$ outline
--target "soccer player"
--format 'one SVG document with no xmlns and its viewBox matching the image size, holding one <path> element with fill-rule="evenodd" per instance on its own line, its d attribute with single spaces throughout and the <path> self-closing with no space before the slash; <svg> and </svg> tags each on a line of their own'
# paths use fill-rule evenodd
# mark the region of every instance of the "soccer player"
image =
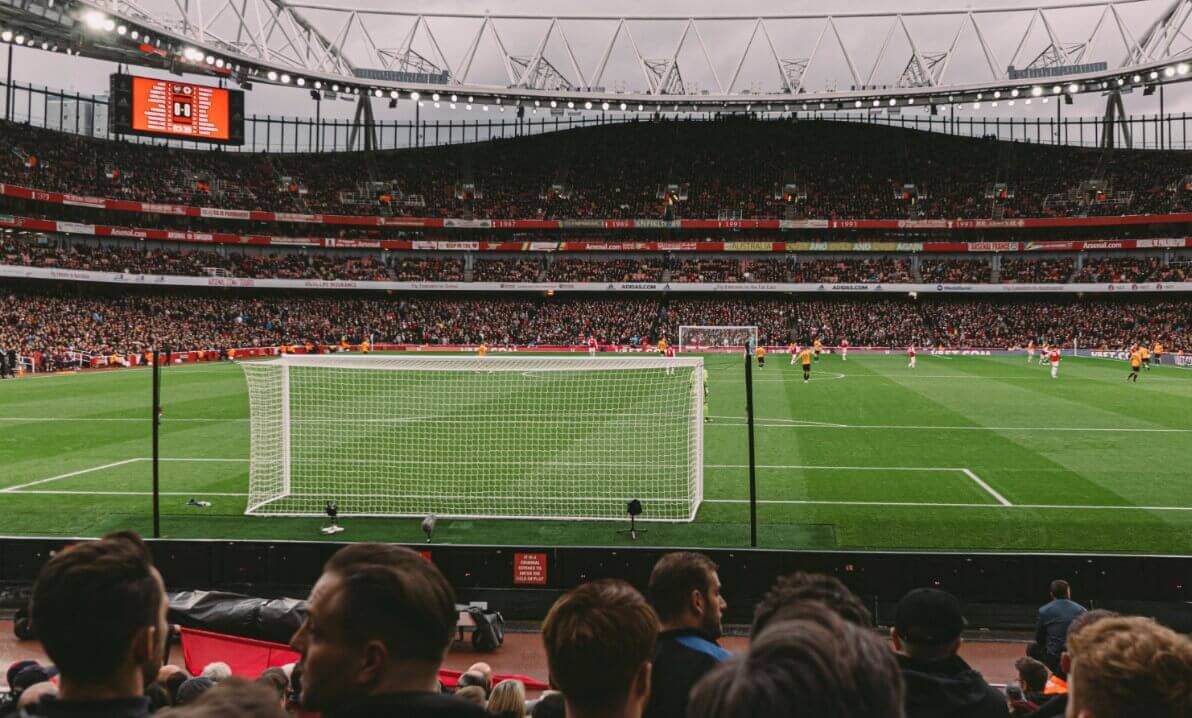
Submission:
<svg viewBox="0 0 1192 718">
<path fill-rule="evenodd" d="M 674 346 L 666 345 L 663 353 L 667 359 L 666 372 L 667 375 L 673 375 L 675 366 L 675 351 Z"/>
<path fill-rule="evenodd" d="M 913 369 L 916 367 L 916 352 L 915 348 L 913 344 L 908 347 L 907 355 L 909 359 L 908 368 Z"/>
<path fill-rule="evenodd" d="M 847 361 L 847 353 L 849 346 L 847 339 L 841 339 L 839 346 L 841 351 L 842 361 Z"/>
<path fill-rule="evenodd" d="M 665 336 L 664 336 L 659 339 L 657 346 L 657 349 L 660 354 L 666 355 L 666 351 L 669 346 L 669 342 L 667 340 Z"/>
<path fill-rule="evenodd" d="M 794 366 L 797 362 L 800 351 L 799 346 L 794 342 L 790 343 L 788 348 L 790 355 L 790 365 Z"/>
<path fill-rule="evenodd" d="M 1058 348 L 1053 348 L 1050 353 L 1049 358 L 1051 369 L 1051 377 L 1055 380 L 1058 376 L 1058 369 L 1061 358 L 1060 352 Z"/>
<path fill-rule="evenodd" d="M 1128 376 L 1126 381 L 1132 381 L 1136 384 L 1138 377 L 1142 362 L 1140 352 L 1136 349 L 1131 351 L 1129 360 L 1131 367 L 1131 372 Z"/>
<path fill-rule="evenodd" d="M 597 341 L 594 335 L 589 335 L 587 342 L 589 357 L 595 357 L 597 350 Z"/>
<path fill-rule="evenodd" d="M 814 359 L 817 363 L 821 355 L 822 350 L 822 342 L 817 338 L 813 341 Z"/>
<path fill-rule="evenodd" d="M 810 378 L 812 358 L 812 351 L 805 347 L 800 354 L 800 361 L 802 366 L 804 383 L 808 383 Z"/>
<path fill-rule="evenodd" d="M 1161 363 L 1161 359 L 1162 355 L 1165 351 L 1163 346 L 1160 341 L 1156 340 L 1153 347 L 1152 353 L 1156 364 Z"/>
<path fill-rule="evenodd" d="M 711 419 L 709 411 L 709 375 L 706 367 L 701 368 L 703 380 L 704 406 L 704 414 L 705 422 L 710 422 Z"/>
<path fill-rule="evenodd" d="M 766 351 L 765 346 L 759 345 L 756 350 L 757 363 L 759 368 L 764 368 Z"/>
<path fill-rule="evenodd" d="M 1150 371 L 1151 353 L 1145 343 L 1140 343 L 1139 352 L 1144 370 Z"/>
<path fill-rule="evenodd" d="M 1039 366 L 1045 365 L 1048 356 L 1051 350 L 1051 348 L 1048 342 L 1044 341 L 1042 345 L 1042 350 L 1040 354 Z"/>
<path fill-rule="evenodd" d="M 1028 343 L 1026 350 L 1028 355 L 1028 365 L 1033 361 L 1036 350 L 1036 346 L 1032 338 Z"/>
<path fill-rule="evenodd" d="M 369 353 L 371 349 L 371 345 L 368 338 L 366 337 L 362 339 L 360 346 L 360 351 L 365 354 Z"/>
<path fill-rule="evenodd" d="M 478 348 L 478 356 L 481 358 L 485 358 L 488 352 L 488 348 L 486 344 L 482 342 Z"/>
</svg>

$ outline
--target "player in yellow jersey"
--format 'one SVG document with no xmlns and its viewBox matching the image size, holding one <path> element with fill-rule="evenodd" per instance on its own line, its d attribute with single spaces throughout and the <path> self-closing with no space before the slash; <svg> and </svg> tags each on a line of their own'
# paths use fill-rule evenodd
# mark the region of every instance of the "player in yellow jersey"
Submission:
<svg viewBox="0 0 1192 718">
<path fill-rule="evenodd" d="M 1131 373 L 1127 376 L 1127 381 L 1137 382 L 1142 362 L 1141 358 L 1141 354 L 1139 350 L 1135 349 L 1131 352 L 1129 360 L 1131 367 Z"/>
<path fill-rule="evenodd" d="M 368 338 L 366 336 L 361 342 L 360 347 L 360 351 L 365 354 L 369 353 L 371 349 L 371 345 Z"/>
<path fill-rule="evenodd" d="M 657 344 L 657 350 L 660 354 L 665 356 L 667 348 L 669 344 L 665 336 L 661 337 Z"/>
<path fill-rule="evenodd" d="M 818 338 L 813 341 L 814 360 L 818 362 L 820 355 L 822 351 L 822 343 Z"/>
<path fill-rule="evenodd" d="M 812 358 L 812 351 L 805 347 L 800 354 L 800 362 L 802 366 L 804 383 L 808 382 L 810 378 Z"/>
<path fill-rule="evenodd" d="M 1154 359 L 1155 363 L 1157 364 L 1161 363 L 1161 358 L 1165 350 L 1163 346 L 1160 341 L 1156 340 L 1153 347 L 1152 352 Z"/>
<path fill-rule="evenodd" d="M 488 348 L 485 343 L 481 343 L 478 348 L 478 356 L 481 358 L 485 358 L 488 352 Z"/>
<path fill-rule="evenodd" d="M 764 346 L 759 345 L 756 349 L 755 354 L 757 359 L 758 367 L 763 369 L 765 362 L 766 350 Z"/>
<path fill-rule="evenodd" d="M 1138 351 L 1141 359 L 1143 368 L 1148 371 L 1150 370 L 1151 354 L 1149 349 L 1145 344 L 1141 344 Z"/>
</svg>

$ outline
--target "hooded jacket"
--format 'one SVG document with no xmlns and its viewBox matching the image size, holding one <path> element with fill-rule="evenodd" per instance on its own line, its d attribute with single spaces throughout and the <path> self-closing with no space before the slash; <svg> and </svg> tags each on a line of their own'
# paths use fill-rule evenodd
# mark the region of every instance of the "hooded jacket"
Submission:
<svg viewBox="0 0 1192 718">
<path fill-rule="evenodd" d="M 906 685 L 907 718 L 1006 718 L 1009 714 L 1007 699 L 999 690 L 991 686 L 958 655 L 935 661 L 919 661 L 903 655 L 897 657 Z"/>
</svg>

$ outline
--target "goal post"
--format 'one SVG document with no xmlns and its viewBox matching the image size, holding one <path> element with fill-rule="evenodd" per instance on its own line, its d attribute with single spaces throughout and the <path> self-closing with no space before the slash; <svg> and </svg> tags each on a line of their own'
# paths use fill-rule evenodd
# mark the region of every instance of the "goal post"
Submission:
<svg viewBox="0 0 1192 718">
<path fill-rule="evenodd" d="M 738 326 L 726 325 L 722 326 L 702 325 L 684 325 L 679 327 L 678 344 L 681 351 L 699 351 L 705 349 L 732 348 L 745 348 L 752 341 L 752 346 L 757 346 L 758 336 L 758 328 L 754 325 L 744 325 Z"/>
<path fill-rule="evenodd" d="M 336 501 L 341 516 L 424 516 L 538 519 L 623 519 L 628 500 L 640 499 L 646 521 L 693 521 L 703 496 L 704 367 L 702 357 L 352 356 L 289 356 L 274 360 L 241 364 L 247 380 L 250 406 L 249 495 L 245 514 L 259 516 L 321 516 L 328 501 Z"/>
</svg>

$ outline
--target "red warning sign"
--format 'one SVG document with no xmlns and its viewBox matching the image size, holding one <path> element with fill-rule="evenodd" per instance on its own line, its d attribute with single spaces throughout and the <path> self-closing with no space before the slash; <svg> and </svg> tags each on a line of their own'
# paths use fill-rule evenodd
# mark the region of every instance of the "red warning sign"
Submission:
<svg viewBox="0 0 1192 718">
<path fill-rule="evenodd" d="M 513 578 L 513 585 L 547 585 L 547 553 L 514 553 Z"/>
</svg>

